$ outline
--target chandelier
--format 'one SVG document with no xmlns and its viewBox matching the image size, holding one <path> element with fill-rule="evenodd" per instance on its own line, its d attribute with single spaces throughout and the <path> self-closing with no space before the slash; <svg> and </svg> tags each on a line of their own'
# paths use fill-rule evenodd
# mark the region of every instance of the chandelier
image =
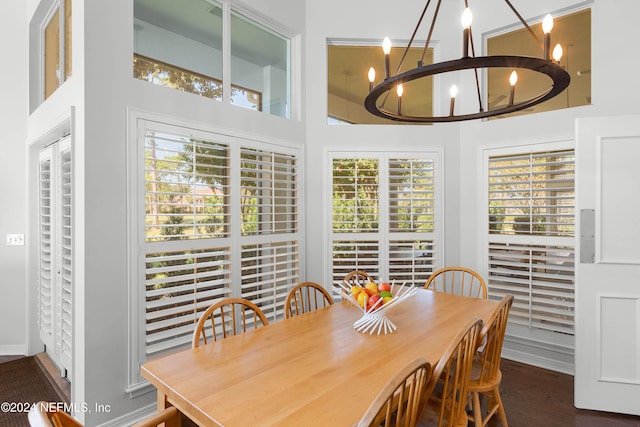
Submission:
<svg viewBox="0 0 640 427">
<path fill-rule="evenodd" d="M 366 110 L 377 116 L 396 121 L 423 123 L 454 122 L 498 116 L 529 108 L 559 95 L 570 84 L 570 76 L 559 64 L 563 49 L 559 44 L 551 51 L 551 31 L 553 27 L 553 18 L 547 14 L 542 22 L 543 40 L 536 35 L 509 0 L 504 1 L 540 46 L 541 57 L 501 55 L 487 56 L 475 56 L 471 24 L 472 15 L 468 5 L 468 0 L 464 0 L 465 7 L 461 20 L 463 36 L 462 56 L 458 59 L 425 65 L 423 63 L 435 26 L 442 0 L 438 0 L 435 9 L 422 55 L 415 68 L 402 72 L 400 70 L 430 5 L 432 0 L 428 0 L 410 39 L 405 49 L 395 74 L 391 74 L 389 68 L 389 59 L 391 48 L 391 41 L 386 37 L 383 44 L 385 72 L 384 81 L 374 86 L 376 72 L 372 67 L 369 71 L 369 93 L 366 97 L 364 103 Z M 475 74 L 475 79 L 478 102 L 477 112 L 456 114 L 455 101 L 459 91 L 455 85 L 451 86 L 449 114 L 440 116 L 430 115 L 408 115 L 402 113 L 402 98 L 408 96 L 404 92 L 403 84 L 419 79 L 445 73 L 456 72 L 471 69 Z M 512 70 L 509 80 L 510 89 L 508 105 L 491 109 L 483 105 L 480 89 L 480 78 L 477 70 L 487 70 L 494 68 L 504 68 Z M 514 101 L 519 69 L 530 70 L 548 77 L 549 86 L 525 100 Z M 390 91 L 397 91 L 397 105 L 387 106 Z"/>
</svg>

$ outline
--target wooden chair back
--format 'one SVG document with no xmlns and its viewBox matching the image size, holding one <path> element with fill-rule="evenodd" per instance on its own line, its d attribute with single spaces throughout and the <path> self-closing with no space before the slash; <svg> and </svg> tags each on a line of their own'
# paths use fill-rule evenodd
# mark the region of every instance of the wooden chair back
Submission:
<svg viewBox="0 0 640 427">
<path fill-rule="evenodd" d="M 28 419 L 30 427 L 83 427 L 81 424 L 66 413 L 58 410 L 58 407 L 53 403 L 41 401 L 33 405 L 28 414 Z M 171 426 L 181 427 L 181 419 L 179 411 L 174 407 L 170 407 L 148 417 L 132 426 L 133 427 L 155 427 L 161 425 L 169 425 L 164 423 L 172 422 Z"/>
<path fill-rule="evenodd" d="M 206 345 L 209 333 L 213 341 L 246 332 L 247 328 L 256 329 L 259 327 L 268 325 L 267 318 L 259 307 L 253 303 L 245 299 L 239 298 L 224 298 L 206 309 L 197 322 L 193 335 L 192 342 L 192 348 L 198 347 L 201 341 Z"/>
<path fill-rule="evenodd" d="M 483 278 L 476 272 L 468 268 L 456 266 L 451 266 L 440 269 L 432 273 L 423 288 L 446 293 L 478 298 L 487 299 L 487 287 Z"/>
<path fill-rule="evenodd" d="M 422 414 L 421 421 L 429 425 L 436 425 L 440 427 L 448 427 L 460 425 L 467 425 L 467 415 L 465 411 L 468 395 L 468 390 L 472 364 L 477 347 L 477 341 L 482 325 L 482 320 L 478 318 L 473 318 L 463 326 L 448 347 L 440 360 L 435 367 L 430 380 L 426 387 L 425 397 L 429 398 L 428 406 Z"/>
<path fill-rule="evenodd" d="M 354 270 L 346 275 L 344 279 L 344 283 L 345 283 L 349 286 L 363 286 L 370 282 L 374 281 L 372 277 L 367 273 L 361 270 Z"/>
<path fill-rule="evenodd" d="M 320 285 L 314 282 L 304 282 L 295 286 L 288 294 L 285 303 L 285 318 L 288 318 L 331 305 L 335 302 L 327 290 Z"/>
<path fill-rule="evenodd" d="M 418 358 L 408 364 L 395 375 L 379 393 L 357 425 L 357 427 L 389 426 L 404 427 L 414 427 L 417 423 L 426 385 L 431 375 L 431 364 L 422 358 Z"/>
<path fill-rule="evenodd" d="M 41 401 L 34 404 L 30 409 L 28 416 L 29 425 L 32 427 L 83 427 L 80 423 L 66 413 L 58 410 L 58 407 L 54 403 Z"/>
<path fill-rule="evenodd" d="M 478 341 L 479 350 L 477 359 L 475 365 L 479 368 L 479 372 L 474 372 L 473 379 L 476 384 L 480 386 L 487 384 L 494 383 L 500 375 L 500 361 L 509 314 L 513 301 L 513 295 L 505 295 L 487 323 L 483 327 L 480 333 Z"/>
</svg>

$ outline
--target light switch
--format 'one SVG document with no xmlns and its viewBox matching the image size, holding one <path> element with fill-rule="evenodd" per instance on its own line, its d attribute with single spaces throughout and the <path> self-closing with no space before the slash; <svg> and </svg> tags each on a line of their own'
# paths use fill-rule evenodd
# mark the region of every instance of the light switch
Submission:
<svg viewBox="0 0 640 427">
<path fill-rule="evenodd" d="M 7 234 L 7 246 L 23 246 L 24 244 L 24 234 Z"/>
</svg>

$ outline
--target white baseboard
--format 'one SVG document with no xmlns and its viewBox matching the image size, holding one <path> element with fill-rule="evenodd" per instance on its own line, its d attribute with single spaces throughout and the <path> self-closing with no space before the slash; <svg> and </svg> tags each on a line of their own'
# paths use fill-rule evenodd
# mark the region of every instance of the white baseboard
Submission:
<svg viewBox="0 0 640 427">
<path fill-rule="evenodd" d="M 574 356 L 573 349 L 568 347 L 555 344 L 541 342 L 520 337 L 506 336 L 502 353 L 503 358 L 566 374 L 573 376 L 575 371 L 574 364 Z"/>
<path fill-rule="evenodd" d="M 24 355 L 28 354 L 26 352 L 26 346 L 24 345 L 0 345 L 0 355 L 3 356 Z"/>
<path fill-rule="evenodd" d="M 153 403 L 129 413 L 107 422 L 99 425 L 98 427 L 129 427 L 134 424 L 154 414 L 157 410 L 157 404 Z"/>
</svg>

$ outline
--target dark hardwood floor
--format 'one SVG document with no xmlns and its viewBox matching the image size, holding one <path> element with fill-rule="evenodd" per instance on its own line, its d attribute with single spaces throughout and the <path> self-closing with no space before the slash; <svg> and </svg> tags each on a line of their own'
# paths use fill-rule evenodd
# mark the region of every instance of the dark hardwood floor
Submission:
<svg viewBox="0 0 640 427">
<path fill-rule="evenodd" d="M 543 369 L 524 364 L 503 359 L 502 363 L 503 381 L 501 387 L 501 394 L 506 411 L 510 427 L 640 427 L 640 417 L 576 409 L 573 404 L 573 376 Z M 18 358 L 23 356 L 0 356 L 0 363 Z M 182 426 L 193 426 L 186 419 Z M 491 422 L 490 425 L 497 426 L 499 422 Z"/>
<path fill-rule="evenodd" d="M 501 395 L 510 427 L 531 427 L 535 426 L 548 427 L 621 427 L 640 426 L 640 417 L 576 409 L 573 403 L 573 376 L 543 369 L 503 359 L 501 363 L 503 378 L 501 389 Z"/>
</svg>

